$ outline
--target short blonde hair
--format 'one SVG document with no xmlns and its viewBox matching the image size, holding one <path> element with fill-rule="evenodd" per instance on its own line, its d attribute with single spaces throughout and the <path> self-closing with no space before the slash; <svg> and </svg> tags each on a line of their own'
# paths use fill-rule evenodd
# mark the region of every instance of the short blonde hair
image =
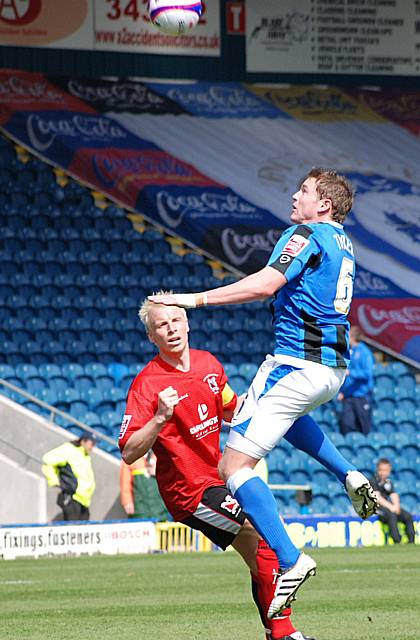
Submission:
<svg viewBox="0 0 420 640">
<path fill-rule="evenodd" d="M 151 327 L 150 328 L 149 314 L 152 309 L 159 307 L 165 307 L 168 305 L 159 304 L 149 301 L 147 297 L 142 303 L 138 311 L 138 315 L 145 328 L 147 334 L 149 334 Z M 169 295 L 173 294 L 173 291 L 161 290 L 153 294 L 155 295 Z M 182 310 L 186 316 L 185 308 Z"/>
</svg>

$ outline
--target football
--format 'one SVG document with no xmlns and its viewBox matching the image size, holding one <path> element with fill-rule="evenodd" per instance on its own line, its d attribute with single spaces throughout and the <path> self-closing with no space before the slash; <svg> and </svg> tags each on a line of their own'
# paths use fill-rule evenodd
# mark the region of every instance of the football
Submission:
<svg viewBox="0 0 420 640">
<path fill-rule="evenodd" d="M 197 24 L 202 12 L 202 3 L 192 0 L 185 0 L 177 3 L 176 0 L 149 0 L 148 11 L 151 22 L 157 29 L 167 34 L 176 36 L 185 34 L 192 30 Z"/>
</svg>

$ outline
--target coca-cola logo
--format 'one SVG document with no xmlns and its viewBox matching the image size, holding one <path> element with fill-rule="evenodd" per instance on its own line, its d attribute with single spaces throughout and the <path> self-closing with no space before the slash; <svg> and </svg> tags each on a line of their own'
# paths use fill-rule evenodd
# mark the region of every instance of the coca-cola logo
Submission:
<svg viewBox="0 0 420 640">
<path fill-rule="evenodd" d="M 226 228 L 222 233 L 221 239 L 224 252 L 227 257 L 232 264 L 238 266 L 244 264 L 253 253 L 257 251 L 269 254 L 271 253 L 278 240 L 281 235 L 281 231 L 276 229 L 270 229 L 265 232 L 249 234 L 241 234 L 231 228 Z"/>
<path fill-rule="evenodd" d="M 256 110 L 261 111 L 263 106 L 260 100 L 241 88 L 235 87 L 211 86 L 208 90 L 198 91 L 193 90 L 189 91 L 185 87 L 179 88 L 173 88 L 168 91 L 168 97 L 177 102 L 182 103 L 186 108 L 191 107 L 216 112 L 230 112 L 236 115 L 242 111 Z"/>
<path fill-rule="evenodd" d="M 62 103 L 63 99 L 62 95 L 50 87 L 46 81 L 30 81 L 16 76 L 12 76 L 0 82 L 0 101 L 4 99 L 22 102 L 32 101 Z"/>
<path fill-rule="evenodd" d="M 356 277 L 355 284 L 355 293 L 364 292 L 370 292 L 383 293 L 388 292 L 390 288 L 385 281 L 381 278 L 371 273 L 364 271 L 359 270 Z"/>
<path fill-rule="evenodd" d="M 89 140 L 111 141 L 124 138 L 128 135 L 117 125 L 111 121 L 105 118 L 95 117 L 88 117 L 78 114 L 72 116 L 68 118 L 52 119 L 42 117 L 36 114 L 32 114 L 28 116 L 27 125 L 27 132 L 31 143 L 38 151 L 45 151 L 51 146 L 57 136 L 63 137 L 82 138 L 84 141 Z"/>
<path fill-rule="evenodd" d="M 191 220 L 202 218 L 210 218 L 213 223 L 219 218 L 224 218 L 228 217 L 231 219 L 239 218 L 243 222 L 262 218 L 256 207 L 242 200 L 237 196 L 233 194 L 219 194 L 204 192 L 199 195 L 175 195 L 165 190 L 158 192 L 156 196 L 156 204 L 158 212 L 162 220 L 169 226 L 173 228 L 178 227 L 186 215 Z"/>
<path fill-rule="evenodd" d="M 68 85 L 68 89 L 71 94 L 80 99 L 90 102 L 104 102 L 109 106 L 127 107 L 156 106 L 160 106 L 164 103 L 164 99 L 160 96 L 152 92 L 145 86 L 140 84 L 120 83 L 99 86 L 85 85 L 75 80 L 69 80 Z"/>
<path fill-rule="evenodd" d="M 120 181 L 120 187 L 124 188 L 128 181 L 137 184 L 156 179 L 176 182 L 186 181 L 193 182 L 196 176 L 191 168 L 175 158 L 165 154 L 150 152 L 134 156 L 116 157 L 100 154 L 95 154 L 93 158 L 93 165 L 95 174 L 102 183 L 108 187 L 114 187 L 117 182 Z"/>
<path fill-rule="evenodd" d="M 8 24 L 15 26 L 20 26 L 28 24 L 36 19 L 41 10 L 41 0 L 17 0 L 19 1 L 0 2 L 0 20 Z"/>
<path fill-rule="evenodd" d="M 377 308 L 367 304 L 361 304 L 356 311 L 361 328 L 370 336 L 377 336 L 383 332 L 392 325 L 397 324 L 403 324 L 406 330 L 413 331 L 420 331 L 420 307 L 412 306 L 405 306 L 398 309 L 389 309 Z"/>
</svg>

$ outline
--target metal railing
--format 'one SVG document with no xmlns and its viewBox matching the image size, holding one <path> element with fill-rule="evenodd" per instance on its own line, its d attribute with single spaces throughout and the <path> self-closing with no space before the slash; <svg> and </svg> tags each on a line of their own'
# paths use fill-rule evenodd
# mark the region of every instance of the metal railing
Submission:
<svg viewBox="0 0 420 640">
<path fill-rule="evenodd" d="M 0 384 L 41 407 L 47 410 L 49 414 L 47 421 L 63 428 L 60 424 L 55 421 L 56 416 L 62 417 L 63 419 L 85 431 L 92 433 L 96 438 L 104 441 L 116 447 L 117 447 L 116 441 L 112 438 L 96 430 L 90 426 L 73 417 L 72 415 L 53 406 L 47 403 L 28 392 L 0 377 Z M 10 400 L 7 395 L 3 396 Z"/>
</svg>

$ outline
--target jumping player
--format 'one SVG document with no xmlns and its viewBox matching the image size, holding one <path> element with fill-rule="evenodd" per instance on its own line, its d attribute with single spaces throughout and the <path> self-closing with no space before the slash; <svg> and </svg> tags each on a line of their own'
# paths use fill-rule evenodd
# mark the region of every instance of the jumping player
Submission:
<svg viewBox="0 0 420 640">
<path fill-rule="evenodd" d="M 276 346 L 273 356 L 268 356 L 255 376 L 244 403 L 233 421 L 220 469 L 231 493 L 239 502 L 259 534 L 276 553 L 282 570 L 277 579 L 275 596 L 269 608 L 268 617 L 273 616 L 291 603 L 298 589 L 309 576 L 315 574 L 316 562 L 295 547 L 278 515 L 276 502 L 268 487 L 255 473 L 254 468 L 258 460 L 266 455 L 286 433 L 297 446 L 325 464 L 344 484 L 357 513 L 364 519 L 376 511 L 377 501 L 368 479 L 344 459 L 307 413 L 335 396 L 343 382 L 349 361 L 348 321 L 347 316 L 352 298 L 355 267 L 352 243 L 343 230 L 343 223 L 352 206 L 353 192 L 345 177 L 329 170 L 313 169 L 303 179 L 294 195 L 291 216 L 292 226 L 285 231 L 264 268 L 232 284 L 201 293 L 149 296 L 150 301 L 190 308 L 203 305 L 237 304 L 276 295 L 272 306 Z"/>
<path fill-rule="evenodd" d="M 157 457 L 156 476 L 160 492 L 167 507 L 174 519 L 202 532 L 213 542 L 224 550 L 231 544 L 243 558 L 251 571 L 252 593 L 265 628 L 267 640 L 313 640 L 295 629 L 290 618 L 290 607 L 269 621 L 266 614 L 274 593 L 274 578 L 279 569 L 276 555 L 260 538 L 247 519 L 241 507 L 220 479 L 217 469 L 220 457 L 219 438 L 222 419 L 230 421 L 239 400 L 229 386 L 221 363 L 209 352 L 190 349 L 188 342 L 188 322 L 184 309 L 153 304 L 146 300 L 141 307 L 139 314 L 149 338 L 156 346 L 159 352 L 134 380 L 128 394 L 126 412 L 122 423 L 119 443 L 124 461 L 129 465 L 152 448 Z"/>
</svg>

